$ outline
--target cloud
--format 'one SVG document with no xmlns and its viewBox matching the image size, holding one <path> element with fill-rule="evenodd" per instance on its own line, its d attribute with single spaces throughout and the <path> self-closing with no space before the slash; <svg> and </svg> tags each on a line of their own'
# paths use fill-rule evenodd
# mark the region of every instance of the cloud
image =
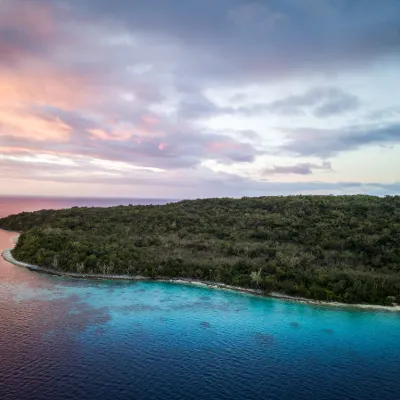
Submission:
<svg viewBox="0 0 400 400">
<path fill-rule="evenodd" d="M 392 107 L 381 108 L 369 113 L 366 117 L 366 119 L 371 120 L 378 120 L 394 118 L 395 119 L 399 119 L 400 117 L 400 107 L 396 107 L 392 106 Z"/>
<path fill-rule="evenodd" d="M 56 20 L 61 15 L 57 14 L 53 4 L 34 1 L 28 2 L 21 0 L 2 0 L 0 3 L 0 54 L 2 55 L 0 59 L 0 65 L 12 66 L 26 61 L 26 57 L 36 56 L 40 54 L 44 56 L 49 48 L 61 40 L 61 32 L 58 28 Z"/>
<path fill-rule="evenodd" d="M 340 152 L 369 144 L 390 145 L 398 142 L 398 125 L 321 129 L 293 126 L 289 129 L 273 132 L 268 120 L 302 113 L 322 119 L 332 116 L 341 117 L 362 107 L 362 100 L 342 88 L 320 84 L 316 78 L 364 67 L 367 63 L 390 59 L 396 61 L 399 54 L 400 5 L 396 0 L 388 0 L 377 6 L 375 0 L 354 3 L 302 0 L 269 1 L 225 0 L 212 1 L 150 0 L 143 2 L 96 0 L 0 0 L 0 152 L 9 156 L 44 154 L 72 159 L 78 166 L 71 181 L 86 173 L 100 182 L 103 169 L 97 163 L 124 163 L 141 171 L 133 173 L 136 180 L 144 184 L 154 176 L 143 171 L 143 167 L 167 171 L 162 186 L 181 180 L 190 184 L 197 181 L 215 191 L 224 179 L 228 188 L 237 184 L 255 191 L 258 184 L 210 170 L 198 172 L 206 160 L 235 169 L 252 165 L 255 171 L 266 152 L 293 153 L 297 155 L 316 155 L 324 159 Z M 305 92 L 279 98 L 275 101 L 254 103 L 252 97 L 236 97 L 239 107 L 207 96 L 211 91 L 230 94 L 275 84 L 286 81 L 301 80 Z M 311 174 L 319 165 L 306 161 L 300 164 L 273 167 L 269 174 Z M 38 160 L 35 164 L 35 180 L 52 174 Z M 24 169 L 13 162 L 1 166 L 9 171 L 13 165 L 23 177 Z M 63 181 L 61 167 L 54 167 L 53 179 Z M 94 163 L 78 163 L 77 157 L 92 159 Z M 213 117 L 225 117 L 226 123 L 210 121 Z M 115 177 L 108 172 L 107 178 L 111 183 Z M 282 146 L 276 144 L 281 142 L 284 134 L 286 141 Z"/>
<path fill-rule="evenodd" d="M 193 2 L 184 2 L 180 0 L 151 0 L 141 3 L 118 0 L 111 2 L 106 0 L 67 1 L 75 11 L 104 23 L 122 25 L 135 35 L 136 40 L 146 36 L 156 37 L 169 45 L 169 50 L 163 53 L 165 63 L 173 63 L 181 84 L 189 76 L 195 76 L 200 85 L 206 80 L 211 83 L 220 85 L 228 82 L 253 82 L 293 74 L 315 74 L 316 70 L 335 70 L 339 66 L 360 64 L 390 54 L 397 54 L 399 49 L 400 4 L 395 0 L 387 0 L 377 8 L 375 0 L 367 0 L 350 5 L 346 2 L 338 2 L 327 7 L 317 6 L 315 2 L 290 0 L 284 2 L 272 1 L 267 4 L 261 1 L 230 0 Z M 184 50 L 185 58 L 181 58 L 176 46 Z"/>
<path fill-rule="evenodd" d="M 69 110 L 86 105 L 90 103 L 94 105 L 100 96 L 100 91 L 95 82 L 93 73 L 91 76 L 82 74 L 80 75 L 66 69 L 57 67 L 41 60 L 33 62 L 28 62 L 23 66 L 16 68 L 0 69 L 0 99 L 2 108 L 42 106 L 48 105 L 62 109 Z"/>
<path fill-rule="evenodd" d="M 260 140 L 261 138 L 259 134 L 253 130 L 249 129 L 245 129 L 247 130 L 232 130 L 229 132 L 240 136 L 244 138 L 246 138 L 250 140 Z"/>
<path fill-rule="evenodd" d="M 258 2 L 251 2 L 247 3 L 243 3 L 229 10 L 227 14 L 228 18 L 229 19 L 240 28 L 248 29 L 249 26 L 257 27 L 260 31 L 266 33 L 280 23 L 284 23 L 286 19 L 285 15 L 279 12 L 274 12 L 265 5 Z"/>
<path fill-rule="evenodd" d="M 359 106 L 359 99 L 353 95 L 336 88 L 328 87 L 312 89 L 301 95 L 293 95 L 269 104 L 266 109 L 272 112 L 285 115 L 295 115 L 304 114 L 307 109 L 311 109 L 315 117 L 328 117 L 334 115 L 356 110 Z"/>
<path fill-rule="evenodd" d="M 72 128 L 58 117 L 47 117 L 34 114 L 22 109 L 0 109 L 0 130 L 6 132 L 12 132 L 13 137 L 29 138 L 33 136 L 35 139 L 41 142 L 48 140 L 60 141 L 63 142 L 68 141 Z M 2 135 L 0 132 L 0 138 Z"/>
<path fill-rule="evenodd" d="M 262 152 L 247 142 L 210 130 L 201 130 L 185 123 L 172 123 L 154 114 L 132 115 L 129 120 L 107 122 L 103 120 L 85 118 L 78 112 L 65 112 L 56 108 L 44 108 L 40 113 L 29 115 L 20 121 L 22 126 L 17 126 L 14 120 L 9 121 L 9 127 L 14 122 L 14 134 L 0 134 L 5 147 L 18 149 L 27 148 L 33 151 L 46 151 L 53 154 L 66 155 L 81 155 L 105 160 L 129 162 L 134 165 L 150 167 L 167 168 L 171 169 L 193 167 L 208 159 L 212 159 L 224 164 L 229 164 L 235 162 L 251 162 Z M 35 132 L 31 122 L 42 128 L 39 134 L 28 136 L 28 132 Z M 0 123 L 4 121 L 0 112 Z"/>
<path fill-rule="evenodd" d="M 18 26 L 18 34 L 3 36 L 5 45 L 32 51 L 44 50 L 49 55 L 53 49 L 60 49 L 56 43 L 45 42 L 57 32 L 66 42 L 62 50 L 69 52 L 68 40 L 76 40 L 75 44 L 91 42 L 94 46 L 84 53 L 80 52 L 81 61 L 75 56 L 73 60 L 75 66 L 97 68 L 117 64 L 150 65 L 154 72 L 172 72 L 177 87 L 195 85 L 201 87 L 207 84 L 216 85 L 263 82 L 285 76 L 303 74 L 313 75 L 318 71 L 336 70 L 342 66 L 361 65 L 366 62 L 390 54 L 399 54 L 399 3 L 395 0 L 387 0 L 377 8 L 375 0 L 369 0 L 349 6 L 343 1 L 328 9 L 306 1 L 290 0 L 285 2 L 271 1 L 267 5 L 261 1 L 230 0 L 193 2 L 184 2 L 180 0 L 149 0 L 145 2 L 129 2 L 122 0 L 66 0 L 62 2 L 55 0 L 2 0 L 8 9 L 14 5 L 8 13 L 13 29 Z M 17 23 L 16 14 L 22 5 L 33 10 L 25 15 L 38 15 L 25 23 L 26 29 Z M 21 36 L 21 32 L 33 32 L 34 37 L 24 33 L 19 45 L 11 36 Z M 39 17 L 44 18 L 37 10 L 48 10 L 43 24 Z M 106 45 L 108 52 L 95 54 Z M 98 41 L 104 36 L 108 36 L 107 40 Z"/>
<path fill-rule="evenodd" d="M 222 108 L 215 105 L 212 101 L 208 99 L 202 93 L 194 92 L 188 94 L 184 97 L 180 103 L 179 108 L 179 114 L 181 118 L 186 119 L 194 119 L 212 117 L 217 115 L 228 114 L 234 112 L 234 108 Z"/>
<path fill-rule="evenodd" d="M 282 166 L 274 166 L 271 168 L 267 168 L 262 171 L 261 176 L 269 176 L 279 174 L 285 174 L 311 175 L 313 172 L 313 170 L 320 170 L 331 171 L 332 167 L 330 162 L 325 161 L 321 165 L 310 163 L 299 163 L 294 165 Z"/>
<path fill-rule="evenodd" d="M 115 169 L 106 165 L 100 168 L 87 158 L 76 158 L 73 165 L 51 162 L 44 162 L 40 157 L 34 162 L 31 157 L 29 162 L 22 159 L 0 158 L 0 178 L 12 178 L 16 180 L 40 182 L 54 182 L 78 185 L 76 184 L 93 185 L 109 185 L 134 189 L 139 186 L 143 185 L 149 188 L 162 188 L 164 193 L 175 193 L 175 198 L 184 197 L 209 197 L 228 196 L 233 197 L 275 195 L 304 194 L 354 194 L 393 195 L 400 192 L 400 182 L 388 183 L 378 183 L 340 182 L 331 183 L 314 181 L 310 182 L 280 182 L 258 181 L 223 172 L 216 173 L 205 167 L 199 167 L 189 172 L 184 170 L 166 171 L 157 172 L 149 170 L 133 169 L 128 165 Z M 85 169 L 85 174 L 78 173 L 83 169 Z"/>
<path fill-rule="evenodd" d="M 201 119 L 213 117 L 221 115 L 244 115 L 246 116 L 275 114 L 285 116 L 293 116 L 298 115 L 303 116 L 311 114 L 318 118 L 324 118 L 342 114 L 357 110 L 360 106 L 360 100 L 356 96 L 334 87 L 320 87 L 313 88 L 302 94 L 298 95 L 291 95 L 281 99 L 268 103 L 261 103 L 235 107 L 231 106 L 225 107 L 220 107 L 215 104 L 202 93 L 191 93 L 183 97 L 179 109 L 180 117 L 186 119 Z"/>
<path fill-rule="evenodd" d="M 357 126 L 340 129 L 322 129 L 308 128 L 282 129 L 287 135 L 287 140 L 285 144 L 280 147 L 280 150 L 296 154 L 302 156 L 318 156 L 323 158 L 332 156 L 341 152 L 358 149 L 368 145 L 393 144 L 400 142 L 400 123 L 384 126 Z"/>
</svg>

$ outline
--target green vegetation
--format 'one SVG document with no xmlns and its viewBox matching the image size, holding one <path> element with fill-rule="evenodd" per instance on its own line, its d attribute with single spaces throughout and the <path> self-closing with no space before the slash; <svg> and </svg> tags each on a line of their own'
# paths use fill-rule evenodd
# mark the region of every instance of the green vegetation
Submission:
<svg viewBox="0 0 400 400">
<path fill-rule="evenodd" d="M 76 208 L 55 211 L 51 210 L 20 214 L 0 219 L 0 227 L 23 232 L 13 254 L 18 260 L 63 271 L 86 273 L 143 275 L 150 277 L 185 277 L 271 291 L 277 291 L 316 299 L 354 303 L 389 304 L 400 301 L 400 196 L 380 197 L 360 196 L 298 196 L 231 199 L 227 198 L 184 201 L 158 206 L 122 206 L 110 208 Z"/>
</svg>

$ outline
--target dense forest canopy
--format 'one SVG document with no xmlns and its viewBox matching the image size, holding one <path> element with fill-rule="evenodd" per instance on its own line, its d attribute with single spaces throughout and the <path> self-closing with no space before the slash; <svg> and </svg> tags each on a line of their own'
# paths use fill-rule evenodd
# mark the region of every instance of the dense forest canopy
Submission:
<svg viewBox="0 0 400 400">
<path fill-rule="evenodd" d="M 243 198 L 239 199 L 221 198 L 182 201 L 165 205 L 133 206 L 122 206 L 107 208 L 79 208 L 26 212 L 0 219 L 0 227 L 23 232 L 12 255 L 18 260 L 62 271 L 86 273 L 143 275 L 150 277 L 184 277 L 280 292 L 317 299 L 357 303 L 391 304 L 400 301 L 400 196 L 377 197 L 358 195 L 354 196 L 302 196 Z"/>
</svg>

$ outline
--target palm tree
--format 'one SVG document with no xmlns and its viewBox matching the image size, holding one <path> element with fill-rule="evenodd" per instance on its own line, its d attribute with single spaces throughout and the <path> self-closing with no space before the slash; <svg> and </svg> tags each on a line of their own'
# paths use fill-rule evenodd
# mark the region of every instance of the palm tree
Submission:
<svg viewBox="0 0 400 400">
<path fill-rule="evenodd" d="M 251 279 L 256 285 L 257 289 L 258 288 L 260 283 L 262 279 L 261 277 L 261 273 L 262 269 L 261 268 L 257 271 L 252 271 L 250 275 Z"/>
</svg>

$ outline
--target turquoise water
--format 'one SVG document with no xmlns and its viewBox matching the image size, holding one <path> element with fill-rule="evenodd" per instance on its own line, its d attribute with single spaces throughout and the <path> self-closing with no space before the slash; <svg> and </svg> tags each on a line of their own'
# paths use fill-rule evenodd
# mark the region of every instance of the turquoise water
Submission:
<svg viewBox="0 0 400 400">
<path fill-rule="evenodd" d="M 38 274 L 0 260 L 0 398 L 5 399 L 214 399 L 400 399 L 400 343 L 399 338 L 400 314 L 312 306 L 197 287 L 165 283 L 142 282 L 138 283 L 75 280 Z M 0 231 L 0 248 L 10 247 L 13 234 Z"/>
</svg>

